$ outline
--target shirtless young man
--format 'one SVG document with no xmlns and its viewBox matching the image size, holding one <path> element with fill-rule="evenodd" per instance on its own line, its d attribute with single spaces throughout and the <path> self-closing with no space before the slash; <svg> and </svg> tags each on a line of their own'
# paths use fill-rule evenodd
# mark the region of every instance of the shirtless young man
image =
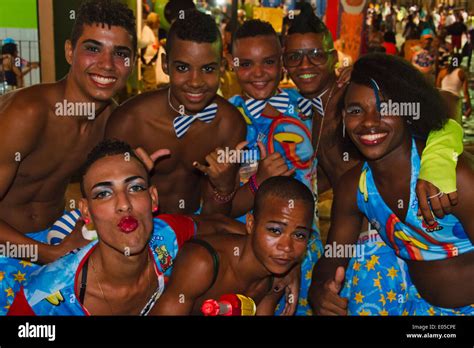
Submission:
<svg viewBox="0 0 474 348">
<path fill-rule="evenodd" d="M 65 43 L 65 56 L 71 67 L 67 77 L 55 83 L 37 85 L 7 94 L 0 99 L 0 126 L 3 131 L 0 156 L 0 243 L 37 245 L 38 263 L 49 263 L 71 250 L 88 242 L 77 232 L 58 246 L 44 245 L 49 227 L 62 215 L 65 207 L 64 195 L 71 177 L 85 161 L 87 153 L 103 138 L 107 119 L 114 105 L 111 98 L 125 85 L 128 76 L 132 70 L 135 57 L 136 36 L 134 13 L 122 4 L 106 0 L 85 3 L 78 12 L 70 40 Z M 36 265 L 26 262 L 8 258 L 0 258 L 1 294 L 9 297 Z M 85 103 L 68 105 L 86 107 L 92 113 L 73 112 L 67 117 L 61 112 L 73 109 L 59 110 L 66 103 Z M 1 298 L 0 313 L 9 305 L 10 301 Z M 76 229 L 80 231 L 83 223 L 79 223 Z"/>
<path fill-rule="evenodd" d="M 106 137 L 123 140 L 135 147 L 140 146 L 150 153 L 160 148 L 170 149 L 170 156 L 165 158 L 155 165 L 152 181 L 160 193 L 160 213 L 174 213 L 193 214 L 201 208 L 203 213 L 216 212 L 227 214 L 230 210 L 232 197 L 235 192 L 238 166 L 230 163 L 218 163 L 217 149 L 224 148 L 233 149 L 245 139 L 246 131 L 245 124 L 237 110 L 224 99 L 216 95 L 219 84 L 222 64 L 222 44 L 220 34 L 213 18 L 195 10 L 187 10 L 171 26 L 166 45 L 166 56 L 162 56 L 163 69 L 170 77 L 170 88 L 142 94 L 128 101 L 112 114 L 106 132 Z M 207 112 L 203 119 L 198 118 L 202 112 Z M 207 160 L 208 166 L 203 165 Z"/>
<path fill-rule="evenodd" d="M 286 290 L 291 274 L 299 268 L 299 264 L 305 255 L 308 241 L 312 227 L 314 200 L 312 193 L 304 184 L 290 177 L 276 176 L 263 182 L 256 194 L 253 215 L 249 215 L 246 225 L 247 235 L 232 235 L 208 236 L 185 243 L 178 255 L 167 287 L 150 314 L 173 315 L 199 314 L 203 302 L 208 299 L 217 299 L 224 294 L 240 294 L 252 298 L 257 306 L 257 315 L 274 315 L 276 305 Z M 296 298 L 292 305 L 288 295 L 288 310 L 284 314 L 292 314 L 296 308 Z M 180 302 L 183 295 L 185 300 Z"/>
</svg>

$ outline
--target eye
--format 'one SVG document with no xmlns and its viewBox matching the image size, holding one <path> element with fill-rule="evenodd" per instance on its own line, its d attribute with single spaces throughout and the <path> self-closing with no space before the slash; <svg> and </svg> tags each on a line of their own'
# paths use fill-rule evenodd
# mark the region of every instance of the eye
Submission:
<svg viewBox="0 0 474 348">
<path fill-rule="evenodd" d="M 362 108 L 358 106 L 350 106 L 346 108 L 346 114 L 350 115 L 354 115 L 361 114 L 362 112 Z"/>
<path fill-rule="evenodd" d="M 301 59 L 302 55 L 301 53 L 297 52 L 292 52 L 287 55 L 287 58 L 290 60 L 297 61 Z"/>
<path fill-rule="evenodd" d="M 180 72 L 187 72 L 189 70 L 188 66 L 184 65 L 177 65 L 176 68 L 177 71 Z"/>
<path fill-rule="evenodd" d="M 245 62 L 241 62 L 239 66 L 240 67 L 247 68 L 251 66 L 251 63 L 247 61 L 243 61 Z"/>
<path fill-rule="evenodd" d="M 209 67 L 204 67 L 202 70 L 206 73 L 211 73 L 215 71 L 216 69 L 216 68 L 212 66 L 207 66 Z"/>
<path fill-rule="evenodd" d="M 274 65 L 276 62 L 276 60 L 274 59 L 268 59 L 263 62 L 267 65 Z"/>
<path fill-rule="evenodd" d="M 277 235 L 281 234 L 281 229 L 277 227 L 274 227 L 270 226 L 266 228 L 268 229 L 267 230 L 272 233 L 274 234 L 278 234 Z"/>
<path fill-rule="evenodd" d="M 106 190 L 102 191 L 100 191 L 96 193 L 93 195 L 93 199 L 103 199 L 110 196 L 111 194 L 111 192 Z"/>
<path fill-rule="evenodd" d="M 308 233 L 306 232 L 298 231 L 294 233 L 295 238 L 299 240 L 304 240 L 308 239 Z"/>
<path fill-rule="evenodd" d="M 118 56 L 122 58 L 129 58 L 130 56 L 131 55 L 127 52 L 123 52 L 119 51 L 118 52 L 114 53 Z"/>
<path fill-rule="evenodd" d="M 99 48 L 95 46 L 87 46 L 84 48 L 88 51 L 93 52 L 99 52 Z"/>
<path fill-rule="evenodd" d="M 143 185 L 137 184 L 133 185 L 132 185 L 129 190 L 132 192 L 139 192 L 147 190 L 145 189 L 147 188 Z"/>
</svg>

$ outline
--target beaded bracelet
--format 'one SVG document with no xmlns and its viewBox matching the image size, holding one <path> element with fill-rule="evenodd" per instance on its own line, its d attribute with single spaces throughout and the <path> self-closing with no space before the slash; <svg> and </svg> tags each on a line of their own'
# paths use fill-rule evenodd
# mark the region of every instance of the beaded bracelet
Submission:
<svg viewBox="0 0 474 348">
<path fill-rule="evenodd" d="M 249 185 L 250 189 L 254 195 L 255 195 L 259 187 L 259 186 L 256 179 L 256 174 L 255 174 L 251 176 L 249 180 Z"/>
<path fill-rule="evenodd" d="M 213 200 L 217 202 L 223 204 L 227 203 L 232 200 L 236 192 L 236 189 L 234 189 L 231 193 L 222 195 L 213 185 L 211 185 L 213 189 Z"/>
</svg>

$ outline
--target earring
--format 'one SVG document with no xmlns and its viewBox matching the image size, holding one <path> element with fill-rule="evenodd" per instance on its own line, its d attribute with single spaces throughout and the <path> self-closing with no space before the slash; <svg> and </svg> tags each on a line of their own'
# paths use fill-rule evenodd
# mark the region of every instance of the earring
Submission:
<svg viewBox="0 0 474 348">
<path fill-rule="evenodd" d="M 90 223 L 90 219 L 86 218 L 83 219 L 83 220 L 86 225 Z"/>
<path fill-rule="evenodd" d="M 154 213 L 156 213 L 159 209 L 159 207 L 157 206 L 153 208 L 152 211 Z"/>
</svg>

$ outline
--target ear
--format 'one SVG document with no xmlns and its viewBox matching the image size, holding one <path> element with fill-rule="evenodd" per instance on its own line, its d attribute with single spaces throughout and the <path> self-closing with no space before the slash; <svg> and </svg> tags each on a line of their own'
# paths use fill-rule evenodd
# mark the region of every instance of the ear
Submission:
<svg viewBox="0 0 474 348">
<path fill-rule="evenodd" d="M 154 212 L 158 210 L 159 205 L 159 201 L 158 192 L 156 187 L 152 185 L 152 186 L 149 187 L 149 192 L 152 199 L 152 212 Z"/>
<path fill-rule="evenodd" d="M 330 57 L 330 69 L 333 70 L 336 68 L 336 64 L 339 62 L 338 58 L 338 54 L 337 50 L 335 50 L 331 52 Z"/>
<path fill-rule="evenodd" d="M 247 234 L 251 235 L 254 231 L 255 226 L 255 222 L 254 215 L 250 213 L 248 213 L 246 219 L 246 226 Z"/>
<path fill-rule="evenodd" d="M 79 201 L 79 211 L 80 209 L 82 219 L 84 220 L 86 219 L 91 220 L 91 218 L 89 210 L 88 203 L 86 198 L 81 198 Z"/>
<path fill-rule="evenodd" d="M 168 64 L 167 59 L 167 55 L 164 53 L 163 52 L 161 56 L 162 68 L 163 72 L 169 76 Z"/>
<path fill-rule="evenodd" d="M 74 49 L 73 48 L 72 43 L 70 40 L 66 40 L 65 45 L 65 56 L 66 60 L 70 66 L 71 64 L 72 66 L 73 57 L 73 53 Z"/>
</svg>

